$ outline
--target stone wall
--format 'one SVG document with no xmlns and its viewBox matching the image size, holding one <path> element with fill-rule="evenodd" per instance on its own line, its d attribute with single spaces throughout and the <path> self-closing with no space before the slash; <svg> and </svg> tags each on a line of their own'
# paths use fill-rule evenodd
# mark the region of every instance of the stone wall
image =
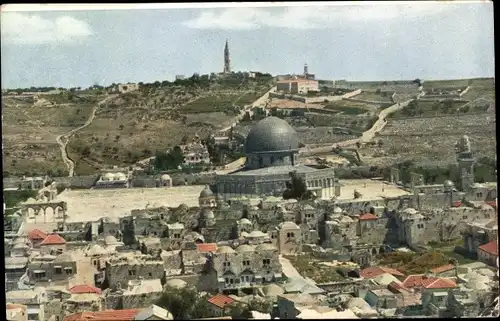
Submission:
<svg viewBox="0 0 500 321">
<path fill-rule="evenodd" d="M 94 186 L 96 182 L 99 178 L 98 175 L 87 175 L 89 176 L 85 176 L 63 177 L 58 177 L 54 178 L 54 180 L 58 186 L 73 188 L 78 189 L 76 188 L 81 188 L 88 189 Z"/>
<path fill-rule="evenodd" d="M 149 188 L 153 188 L 157 187 L 157 183 L 156 176 L 152 175 L 148 175 L 146 176 L 137 176 L 132 178 L 131 183 L 131 187 Z"/>
</svg>

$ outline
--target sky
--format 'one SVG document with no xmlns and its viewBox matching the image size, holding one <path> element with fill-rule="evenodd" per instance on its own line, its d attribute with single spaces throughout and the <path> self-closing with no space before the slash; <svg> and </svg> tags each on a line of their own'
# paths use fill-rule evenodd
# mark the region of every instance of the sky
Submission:
<svg viewBox="0 0 500 321">
<path fill-rule="evenodd" d="M 493 6 L 491 2 L 458 3 L 421 1 L 416 3 L 365 2 L 344 4 L 336 2 L 332 5 L 295 5 L 283 7 L 250 7 L 249 3 L 227 8 L 183 8 L 120 10 L 60 10 L 26 11 L 12 5 L 3 6 L 0 14 L 1 32 L 1 73 L 2 88 L 24 88 L 33 86 L 88 87 L 94 84 L 107 85 L 112 83 L 170 81 L 177 75 L 203 74 L 222 71 L 224 43 L 228 38 L 232 67 L 236 71 L 259 71 L 274 74 L 302 73 L 304 63 L 308 64 L 310 72 L 320 79 L 345 79 L 355 81 L 413 79 L 450 79 L 494 76 L 494 41 Z"/>
</svg>

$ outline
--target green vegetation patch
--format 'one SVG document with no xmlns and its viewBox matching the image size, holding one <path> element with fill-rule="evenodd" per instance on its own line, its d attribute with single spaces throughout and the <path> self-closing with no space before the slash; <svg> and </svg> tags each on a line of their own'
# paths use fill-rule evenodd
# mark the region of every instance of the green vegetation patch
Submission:
<svg viewBox="0 0 500 321">
<path fill-rule="evenodd" d="M 330 110 L 338 111 L 341 112 L 346 115 L 359 115 L 368 112 L 368 111 L 365 105 L 360 103 L 346 102 L 343 101 L 339 102 L 335 102 L 329 103 L 323 108 Z"/>
<path fill-rule="evenodd" d="M 311 278 L 313 280 L 318 283 L 324 283 L 340 281 L 344 280 L 344 277 L 338 273 L 338 268 L 325 265 L 320 263 L 322 262 L 309 254 L 301 254 L 303 255 L 291 256 L 286 256 L 286 257 L 302 276 Z"/>
<path fill-rule="evenodd" d="M 37 195 L 37 191 L 33 190 L 14 190 L 16 191 L 9 190 L 5 190 L 3 193 L 4 197 L 4 201 L 7 208 L 10 208 L 15 206 L 22 202 L 26 201 L 29 198 L 35 198 Z"/>
<path fill-rule="evenodd" d="M 206 97 L 200 98 L 185 105 L 180 108 L 180 112 L 185 114 L 192 113 L 200 113 L 223 112 L 232 109 L 237 105 L 234 104 L 238 103 L 241 104 L 240 98 L 244 97 L 240 94 L 235 95 L 213 95 Z"/>
<path fill-rule="evenodd" d="M 460 109 L 461 105 L 462 106 L 466 104 L 463 102 L 459 102 L 450 100 L 444 101 L 422 101 L 414 100 L 407 106 L 401 110 L 390 115 L 389 114 L 389 118 L 421 117 L 435 116 L 448 114 L 452 114 L 460 112 L 464 113 L 470 111 L 467 109 Z"/>
</svg>

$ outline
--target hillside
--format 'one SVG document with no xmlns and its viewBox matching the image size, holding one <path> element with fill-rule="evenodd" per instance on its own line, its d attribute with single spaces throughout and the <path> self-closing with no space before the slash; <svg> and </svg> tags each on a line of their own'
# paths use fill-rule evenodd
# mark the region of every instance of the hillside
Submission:
<svg viewBox="0 0 500 321">
<path fill-rule="evenodd" d="M 89 126 L 77 132 L 70 139 L 66 149 L 69 157 L 75 164 L 75 175 L 88 175 L 105 166 L 134 164 L 138 160 L 152 155 L 157 150 L 163 150 L 181 143 L 183 137 L 206 136 L 214 130 L 229 125 L 241 108 L 253 102 L 272 87 L 272 79 L 268 77 L 247 80 L 236 73 L 233 77 L 215 81 L 201 78 L 183 80 L 172 83 L 166 81 L 149 84 L 140 84 L 139 90 L 118 94 L 97 109 L 95 118 Z M 67 133 L 85 123 L 89 118 L 92 110 L 97 103 L 107 96 L 102 90 L 87 90 L 71 94 L 68 90 L 56 95 L 39 95 L 39 100 L 30 96 L 21 98 L 12 96 L 2 98 L 2 105 L 4 128 L 4 175 L 43 175 L 47 173 L 58 176 L 67 174 L 67 168 L 62 161 L 59 146 L 56 142 L 56 137 Z"/>
</svg>

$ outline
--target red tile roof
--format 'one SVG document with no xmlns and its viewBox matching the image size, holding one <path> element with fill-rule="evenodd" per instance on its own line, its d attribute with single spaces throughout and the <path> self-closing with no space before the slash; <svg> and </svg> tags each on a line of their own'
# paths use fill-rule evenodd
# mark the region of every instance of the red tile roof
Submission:
<svg viewBox="0 0 500 321">
<path fill-rule="evenodd" d="M 28 234 L 27 238 L 33 241 L 38 240 L 44 240 L 48 235 L 42 231 L 38 229 L 34 229 Z"/>
<path fill-rule="evenodd" d="M 498 256 L 498 240 L 494 240 L 490 242 L 483 245 L 479 246 L 479 250 L 495 256 Z"/>
<path fill-rule="evenodd" d="M 486 203 L 486 204 L 494 208 L 495 210 L 497 206 L 497 202 L 495 201 L 489 201 L 487 202 Z"/>
<path fill-rule="evenodd" d="M 373 220 L 377 220 L 377 216 L 376 216 L 373 214 L 369 213 L 365 213 L 365 214 L 360 215 L 359 219 L 360 221 Z"/>
<path fill-rule="evenodd" d="M 96 312 L 83 312 L 70 315 L 65 317 L 62 321 L 98 321 L 96 320 L 103 321 L 130 321 L 134 320 L 136 315 L 140 310 L 138 309 L 128 309 L 126 310 L 111 310 Z"/>
<path fill-rule="evenodd" d="M 213 304 L 220 308 L 223 308 L 228 304 L 232 303 L 234 300 L 231 298 L 222 294 L 218 294 L 208 299 L 208 302 Z"/>
<path fill-rule="evenodd" d="M 59 245 L 66 244 L 66 241 L 60 235 L 56 234 L 50 234 L 39 244 L 42 245 Z"/>
<path fill-rule="evenodd" d="M 453 207 L 459 207 L 463 204 L 462 203 L 461 201 L 457 201 L 453 203 L 452 206 Z"/>
<path fill-rule="evenodd" d="M 215 243 L 201 243 L 196 245 L 199 252 L 203 253 L 214 252 L 217 250 L 217 244 Z"/>
<path fill-rule="evenodd" d="M 80 285 L 76 285 L 69 289 L 69 292 L 72 294 L 78 294 L 91 293 L 100 294 L 102 293 L 101 289 L 98 288 L 90 285 L 84 284 Z"/>
<path fill-rule="evenodd" d="M 406 278 L 403 282 L 403 286 L 407 288 L 418 288 L 437 289 L 452 288 L 456 287 L 456 283 L 449 279 L 434 277 L 428 277 L 422 274 L 423 275 L 411 275 Z"/>
<path fill-rule="evenodd" d="M 431 269 L 431 272 L 437 274 L 444 272 L 450 271 L 450 270 L 454 269 L 454 265 L 452 264 L 448 264 L 443 266 L 442 266 Z"/>
<path fill-rule="evenodd" d="M 443 289 L 454 288 L 458 285 L 455 282 L 449 279 L 443 278 L 438 278 L 438 279 L 432 282 L 426 282 L 429 280 L 424 280 L 423 284 L 426 289 Z"/>
<path fill-rule="evenodd" d="M 386 273 L 396 276 L 399 276 L 404 277 L 404 274 L 394 269 L 387 267 L 382 266 L 378 266 L 376 267 L 369 267 L 364 269 L 360 271 L 360 275 L 364 278 L 374 278 Z"/>
</svg>

